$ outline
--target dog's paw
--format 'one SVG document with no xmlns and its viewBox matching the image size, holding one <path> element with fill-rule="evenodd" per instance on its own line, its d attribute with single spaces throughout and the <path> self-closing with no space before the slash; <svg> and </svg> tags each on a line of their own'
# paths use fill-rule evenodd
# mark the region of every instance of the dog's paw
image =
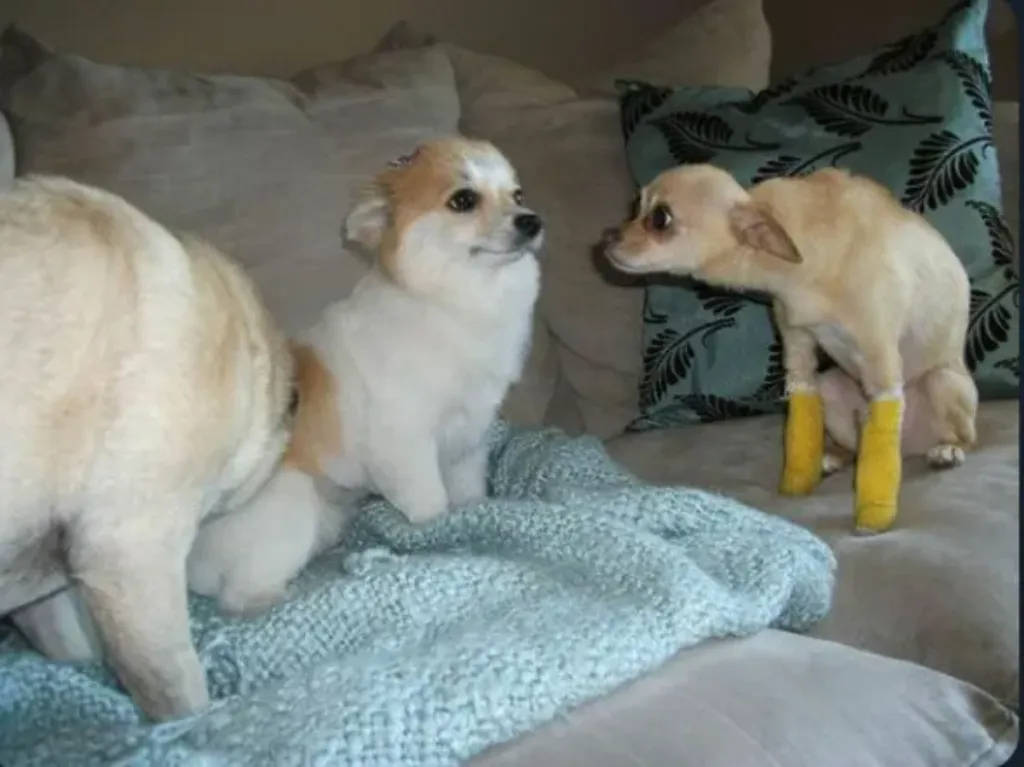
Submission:
<svg viewBox="0 0 1024 767">
<path fill-rule="evenodd" d="M 933 447 L 928 450 L 926 454 L 926 462 L 930 468 L 940 470 L 953 468 L 962 465 L 965 461 L 965 453 L 963 449 L 955 445 L 941 444 Z"/>
<path fill-rule="evenodd" d="M 823 456 L 822 463 L 822 476 L 828 476 L 842 470 L 847 465 L 847 461 L 841 457 L 831 453 L 827 453 Z"/>
</svg>

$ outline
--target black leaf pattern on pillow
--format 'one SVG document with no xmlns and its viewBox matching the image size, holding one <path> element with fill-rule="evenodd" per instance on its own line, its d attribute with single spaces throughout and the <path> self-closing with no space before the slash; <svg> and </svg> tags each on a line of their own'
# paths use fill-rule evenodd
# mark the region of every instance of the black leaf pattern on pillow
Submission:
<svg viewBox="0 0 1024 767">
<path fill-rule="evenodd" d="M 710 423 L 730 419 L 760 415 L 763 411 L 756 408 L 747 403 L 712 394 L 690 394 L 677 396 L 675 400 L 678 404 L 692 411 L 701 423 Z"/>
<path fill-rule="evenodd" d="M 990 204 L 975 200 L 968 200 L 965 204 L 980 216 L 988 234 L 993 264 L 1000 269 L 1004 284 L 1000 290 L 994 294 L 976 287 L 972 287 L 970 299 L 970 318 L 965 349 L 968 368 L 972 371 L 989 355 L 1007 342 L 1014 319 L 1013 313 L 1002 300 L 1010 294 L 1019 310 L 1019 297 L 1020 283 L 1015 264 L 1013 239 L 1009 229 L 996 207 Z M 1013 359 L 996 362 L 995 367 L 1010 370 L 1015 377 L 1019 377 L 1018 364 Z"/>
<path fill-rule="evenodd" d="M 651 307 L 650 302 L 646 301 L 643 308 L 643 321 L 645 325 L 665 325 L 668 320 L 668 315 L 656 311 Z"/>
<path fill-rule="evenodd" d="M 670 388 L 684 381 L 691 371 L 696 355 L 693 343 L 698 340 L 706 346 L 711 335 L 736 324 L 732 317 L 718 318 L 696 326 L 683 334 L 669 327 L 658 333 L 645 348 L 642 363 L 644 373 L 640 385 L 640 405 L 642 410 L 651 407 L 664 398 Z"/>
<path fill-rule="evenodd" d="M 1015 378 L 1019 379 L 1019 356 L 1012 356 L 995 363 L 994 367 L 998 369 L 1002 369 L 1010 371 Z"/>
<path fill-rule="evenodd" d="M 720 150 L 739 151 L 762 151 L 779 149 L 778 144 L 755 141 L 748 136 L 743 143 L 733 143 L 734 131 L 727 121 L 717 115 L 698 112 L 679 112 L 651 120 L 651 124 L 661 133 L 672 156 L 677 164 L 693 164 L 710 162 Z"/>
<path fill-rule="evenodd" d="M 621 129 L 626 141 L 628 141 L 644 118 L 660 107 L 672 94 L 672 89 L 654 87 L 636 83 L 624 82 L 626 91 L 620 100 L 620 111 Z"/>
<path fill-rule="evenodd" d="M 987 231 L 991 248 L 991 253 L 994 264 L 1000 268 L 1004 279 L 1008 281 L 1019 281 L 1019 276 L 1015 259 L 1015 248 L 1012 235 L 1003 217 L 995 206 L 978 200 L 966 200 L 965 205 L 978 213 Z"/>
<path fill-rule="evenodd" d="M 799 169 L 804 163 L 804 158 L 795 155 L 783 154 L 767 161 L 759 167 L 751 181 L 752 185 L 771 178 L 800 175 Z"/>
<path fill-rule="evenodd" d="M 625 433 L 637 433 L 652 430 L 662 430 L 678 426 L 690 422 L 683 413 L 678 412 L 675 408 L 670 408 L 639 416 L 626 427 Z"/>
<path fill-rule="evenodd" d="M 862 145 L 858 140 L 834 146 L 820 152 L 808 158 L 791 155 L 780 155 L 767 161 L 758 168 L 751 180 L 751 184 L 757 184 L 772 178 L 787 176 L 791 177 L 806 175 L 829 165 L 835 167 L 837 162 L 845 156 L 861 149 Z"/>
<path fill-rule="evenodd" d="M 685 379 L 696 356 L 688 338 L 669 328 L 657 334 L 644 350 L 643 365 L 644 374 L 640 383 L 640 409 L 646 410 L 659 402 L 666 394 L 669 388 Z"/>
<path fill-rule="evenodd" d="M 1006 285 L 993 295 L 983 290 L 972 288 L 970 298 L 970 321 L 968 327 L 965 350 L 968 369 L 973 372 L 986 357 L 1008 341 L 1013 319 L 1011 311 L 1001 303 L 1002 298 L 1015 289 L 1019 292 L 1019 283 L 1014 285 Z"/>
<path fill-rule="evenodd" d="M 785 399 L 785 389 L 786 377 L 783 359 L 783 347 L 777 332 L 769 349 L 768 360 L 762 382 L 752 397 L 758 401 L 772 404 L 777 403 Z"/>
<path fill-rule="evenodd" d="M 772 302 L 767 295 L 755 292 L 741 293 L 713 287 L 704 283 L 695 282 L 692 286 L 693 293 L 701 303 L 703 309 L 717 317 L 728 318 L 734 317 L 746 306 L 753 304 L 769 307 Z M 769 403 L 776 402 L 783 397 L 785 386 L 785 372 L 783 367 L 781 342 L 776 333 L 774 341 L 769 350 L 768 362 L 762 383 L 753 396 L 754 400 Z"/>
<path fill-rule="evenodd" d="M 704 309 L 717 317 L 733 317 L 740 312 L 750 299 L 746 295 L 713 287 L 705 283 L 696 282 L 690 287 Z"/>
<path fill-rule="evenodd" d="M 768 104 L 776 99 L 789 93 L 802 82 L 800 77 L 790 76 L 777 84 L 759 92 L 749 99 L 735 103 L 731 105 L 744 114 L 751 115 L 758 113 Z"/>
<path fill-rule="evenodd" d="M 938 124 L 944 119 L 940 116 L 922 116 L 913 114 L 904 107 L 900 118 L 888 117 L 890 103 L 877 92 L 864 86 L 846 83 L 832 83 L 811 90 L 782 103 L 802 107 L 810 118 L 822 128 L 843 137 L 859 137 L 876 125 L 905 125 Z"/>
<path fill-rule="evenodd" d="M 983 63 L 967 54 L 960 51 L 948 51 L 942 55 L 942 60 L 949 64 L 959 79 L 970 102 L 977 112 L 978 116 L 983 122 L 987 132 L 991 132 L 993 125 L 991 75 Z"/>
<path fill-rule="evenodd" d="M 861 76 L 888 75 L 912 70 L 928 58 L 936 46 L 938 37 L 934 29 L 926 29 L 919 33 L 907 36 L 887 46 L 871 60 Z"/>
<path fill-rule="evenodd" d="M 932 211 L 950 202 L 957 193 L 966 190 L 974 183 L 981 165 L 977 152 L 992 147 L 992 138 L 988 133 L 964 140 L 951 131 L 947 129 L 928 135 L 916 148 L 910 161 L 908 178 L 901 201 L 907 207 L 917 212 Z"/>
</svg>

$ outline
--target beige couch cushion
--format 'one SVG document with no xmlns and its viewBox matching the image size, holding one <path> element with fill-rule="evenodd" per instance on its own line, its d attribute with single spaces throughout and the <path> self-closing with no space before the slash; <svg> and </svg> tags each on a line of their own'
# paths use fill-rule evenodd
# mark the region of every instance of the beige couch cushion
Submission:
<svg viewBox="0 0 1024 767">
<path fill-rule="evenodd" d="M 811 633 L 818 636 L 885 655 L 913 661 L 973 683 L 1000 699 L 1016 705 L 1019 671 L 1019 485 L 1018 402 L 991 402 L 982 405 L 979 418 L 979 445 L 962 468 L 946 472 L 927 471 L 921 459 L 906 459 L 899 515 L 894 530 L 872 538 L 852 535 L 852 472 L 847 470 L 825 480 L 813 495 L 797 499 L 780 496 L 776 491 L 781 465 L 782 418 L 774 416 L 622 436 L 608 443 L 610 454 L 641 477 L 660 483 L 684 483 L 718 491 L 814 530 L 833 546 L 839 567 L 832 611 Z"/>
<path fill-rule="evenodd" d="M 54 53 L 29 36 L 11 30 L 3 36 L 0 83 L 5 110 L 14 128 L 19 172 L 57 172 L 117 192 L 169 226 L 201 233 L 237 257 L 254 276 L 273 312 L 289 332 L 310 326 L 328 302 L 347 295 L 368 265 L 342 247 L 341 224 L 356 188 L 394 159 L 425 139 L 458 131 L 459 106 L 451 66 L 444 52 L 429 48 L 378 53 L 307 70 L 288 81 L 234 76 L 208 76 L 98 64 L 75 56 Z M 556 366 L 543 326 L 533 349 L 537 362 L 509 400 L 505 415 L 521 423 L 541 423 L 555 387 Z"/>
<path fill-rule="evenodd" d="M 604 276 L 592 261 L 592 249 L 603 229 L 624 217 L 634 192 L 625 162 L 617 102 L 613 96 L 580 97 L 573 88 L 513 62 L 445 45 L 456 75 L 462 110 L 462 131 L 494 141 L 517 166 L 528 199 L 546 219 L 548 230 L 543 276 L 542 309 L 557 343 L 558 355 L 570 393 L 550 415 L 551 423 L 570 429 L 582 426 L 587 432 L 605 437 L 619 433 L 637 414 L 637 390 L 640 368 L 642 291 L 638 286 L 622 287 L 621 278 Z M 614 76 L 633 73 L 663 76 L 677 84 L 742 86 L 756 89 L 767 85 L 771 38 L 758 0 L 713 0 L 681 19 L 678 25 L 644 51 L 628 56 L 603 76 L 607 86 Z M 429 41 L 405 26 L 390 33 L 385 46 L 415 45 Z"/>
<path fill-rule="evenodd" d="M 614 83 L 616 79 L 642 80 L 654 84 L 712 84 L 728 86 L 747 87 L 767 76 L 772 64 L 772 39 L 761 3 L 748 0 L 706 0 L 700 6 L 689 12 L 673 27 L 636 51 L 629 52 L 611 66 L 581 82 L 572 82 L 581 91 L 592 91 L 615 95 Z"/>
<path fill-rule="evenodd" d="M 492 750 L 469 763 L 474 767 L 627 765 L 636 767 L 992 767 L 1005 764 L 1018 740 L 1016 717 L 979 689 L 919 666 L 866 653 L 830 642 L 767 630 L 750 638 L 707 643 L 682 653 L 660 670 L 523 738 Z"/>
<path fill-rule="evenodd" d="M 230 252 L 254 274 L 271 308 L 290 331 L 312 324 L 324 304 L 348 291 L 367 265 L 342 249 L 340 227 L 353 190 L 388 161 L 425 137 L 452 132 L 459 117 L 450 64 L 440 51 L 399 51 L 309 71 L 292 82 L 231 76 L 211 77 L 157 70 L 111 66 L 42 49 L 34 39 L 9 31 L 1 41 L 4 62 L 19 58 L 29 63 L 18 75 L 4 77 L 4 106 L 15 135 L 19 173 L 55 172 L 117 192 L 169 226 L 199 232 Z"/>
</svg>

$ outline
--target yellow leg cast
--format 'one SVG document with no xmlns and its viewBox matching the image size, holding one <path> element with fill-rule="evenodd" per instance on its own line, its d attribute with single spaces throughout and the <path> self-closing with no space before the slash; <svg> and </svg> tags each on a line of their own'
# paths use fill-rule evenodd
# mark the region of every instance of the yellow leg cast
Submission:
<svg viewBox="0 0 1024 767">
<path fill-rule="evenodd" d="M 789 397 L 784 446 L 785 451 L 783 476 L 780 485 L 780 492 L 789 495 L 806 495 L 814 489 L 821 479 L 824 448 L 824 420 L 823 405 L 820 395 L 812 391 L 795 391 Z"/>
<path fill-rule="evenodd" d="M 901 420 L 903 402 L 899 399 L 873 401 L 871 405 L 868 418 L 862 429 L 856 468 L 856 530 L 863 533 L 877 533 L 886 531 L 894 522 L 897 512 L 897 503 L 901 480 L 902 465 L 900 441 Z"/>
</svg>

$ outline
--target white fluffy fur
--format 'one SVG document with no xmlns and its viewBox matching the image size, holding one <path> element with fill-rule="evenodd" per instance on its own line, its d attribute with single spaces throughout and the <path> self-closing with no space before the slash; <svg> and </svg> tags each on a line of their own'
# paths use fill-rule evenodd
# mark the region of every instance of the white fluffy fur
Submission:
<svg viewBox="0 0 1024 767">
<path fill-rule="evenodd" d="M 387 172 L 372 185 L 347 219 L 348 239 L 376 251 L 376 267 L 358 283 L 350 297 L 327 308 L 318 324 L 297 341 L 310 350 L 332 379 L 327 397 L 303 385 L 302 365 L 298 376 L 302 397 L 292 450 L 277 476 L 246 509 L 211 521 L 202 531 L 190 558 L 189 583 L 198 592 L 219 597 L 222 607 L 239 612 L 259 609 L 281 597 L 288 582 L 314 555 L 336 541 L 352 503 L 324 502 L 323 492 L 344 487 L 350 494 L 381 493 L 415 523 L 428 522 L 452 507 L 478 500 L 486 494 L 486 434 L 508 389 L 520 376 L 528 350 L 533 310 L 539 287 L 538 251 L 543 235 L 524 236 L 516 231 L 515 217 L 529 213 L 518 200 L 516 174 L 505 158 L 489 144 L 451 138 L 422 146 L 407 166 Z M 481 204 L 474 210 L 456 213 L 447 203 L 459 189 L 473 189 Z M 332 423 L 337 435 L 323 433 L 323 423 Z"/>
<path fill-rule="evenodd" d="M 192 713 L 208 702 L 204 673 L 189 637 L 184 563 L 200 520 L 216 506 L 243 503 L 270 474 L 286 446 L 289 425 L 286 413 L 293 361 L 251 284 L 238 267 L 202 241 L 178 238 L 117 196 L 61 178 L 22 178 L 0 196 L 0 499 L 0 615 L 15 610 L 14 619 L 43 650 L 62 656 L 87 654 L 93 641 L 88 621 L 79 620 L 78 595 L 64 586 L 75 581 L 111 664 L 140 707 L 155 719 Z"/>
</svg>

